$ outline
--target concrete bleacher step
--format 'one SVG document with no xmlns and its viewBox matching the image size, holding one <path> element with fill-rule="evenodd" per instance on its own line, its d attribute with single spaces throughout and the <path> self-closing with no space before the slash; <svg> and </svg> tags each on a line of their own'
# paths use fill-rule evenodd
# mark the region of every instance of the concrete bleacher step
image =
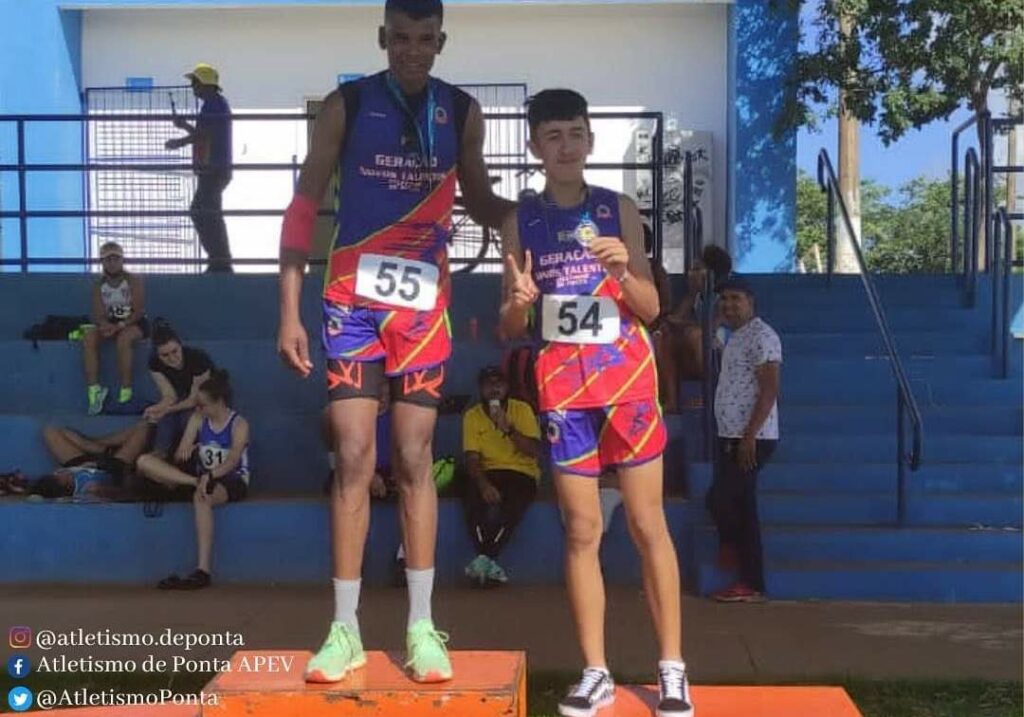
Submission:
<svg viewBox="0 0 1024 717">
<path fill-rule="evenodd" d="M 278 296 L 276 274 L 236 274 L 228 280 L 221 276 L 197 275 L 147 277 L 147 313 L 151 316 L 163 315 L 170 319 L 186 338 L 265 336 L 276 331 Z M 24 312 L 8 312 L 0 317 L 0 337 L 14 338 L 45 314 L 86 314 L 93 275 L 76 274 L 7 274 L 4 278 L 4 294 L 39 312 L 38 318 Z M 771 274 L 746 276 L 758 293 L 758 304 L 766 314 L 793 306 L 863 317 L 866 303 L 859 277 L 834 277 L 830 289 L 821 276 Z M 902 275 L 875 278 L 887 310 L 898 312 L 905 307 L 949 311 L 962 310 L 953 277 Z M 500 275 L 453 275 L 452 323 L 460 336 L 472 317 L 496 316 L 500 297 Z M 311 273 L 304 282 L 301 307 L 304 320 L 312 324 L 320 314 L 321 274 Z M 988 295 L 988 278 L 983 276 L 979 282 L 979 297 Z M 680 277 L 673 282 L 675 297 L 683 296 L 683 282 Z M 181 296 L 187 296 L 195 311 L 182 311 Z M 986 303 L 982 297 L 978 310 Z M 224 289 L 229 280 L 230 292 Z"/>
<path fill-rule="evenodd" d="M 950 374 L 942 377 L 933 379 L 909 378 L 909 382 L 919 406 L 939 405 L 996 406 L 1020 406 L 1020 399 L 1013 381 L 996 379 L 962 378 Z M 798 379 L 784 384 L 781 396 L 782 406 L 787 401 L 805 405 L 860 405 L 873 404 L 892 405 L 895 412 L 896 388 L 893 380 L 862 381 L 850 376 L 835 376 L 829 386 L 827 381 L 803 381 Z"/>
<path fill-rule="evenodd" d="M 325 383 L 322 358 L 314 356 L 314 372 L 304 380 L 283 368 L 270 340 L 200 341 L 190 344 L 208 351 L 216 364 L 229 371 L 239 406 L 255 407 L 270 406 L 283 410 L 317 410 L 325 404 Z M 0 394 L 0 412 L 82 411 L 86 402 L 79 346 L 64 344 L 41 344 L 38 352 L 25 342 L 7 342 L 10 346 L 0 348 L 5 354 L 6 374 Z M 852 360 L 842 362 L 849 367 L 832 371 L 826 366 L 807 369 L 784 364 L 781 406 L 891 406 L 895 400 L 895 389 L 887 361 L 864 360 L 861 368 L 853 368 Z M 1003 381 L 976 369 L 964 373 L 931 367 L 935 359 L 928 359 L 929 368 L 907 373 L 921 409 L 933 406 L 977 406 L 1020 407 L 1016 390 L 1020 377 Z M 483 366 L 501 363 L 501 349 L 488 344 L 457 345 L 452 367 L 446 374 L 445 395 L 476 395 L 476 375 Z M 148 349 L 137 347 L 133 382 L 140 405 L 157 400 L 158 394 L 147 369 Z M 112 356 L 105 355 L 100 381 L 117 390 Z"/>
<path fill-rule="evenodd" d="M 820 332 L 825 329 L 831 332 L 841 332 L 849 334 L 879 333 L 877 321 L 864 305 L 851 309 L 822 308 L 811 306 L 794 305 L 788 306 L 758 307 L 758 315 L 782 335 L 796 335 Z M 887 319 L 897 338 L 907 332 L 944 330 L 951 333 L 976 331 L 978 323 L 974 312 L 965 310 L 937 312 L 921 308 L 895 307 L 887 311 Z"/>
<path fill-rule="evenodd" d="M 441 715 L 456 717 L 527 717 L 526 657 L 524 652 L 478 652 L 452 650 L 450 654 L 454 676 L 451 681 L 437 684 L 416 684 L 403 672 L 403 655 L 373 651 L 367 652 L 367 664 L 338 683 L 327 685 L 310 685 L 303 682 L 302 672 L 312 653 L 299 651 L 245 651 L 236 653 L 231 660 L 231 670 L 222 672 L 204 688 L 204 693 L 217 697 L 216 714 L 221 717 L 315 717 L 364 715 L 369 713 L 418 717 Z M 243 666 L 261 658 L 277 657 L 287 664 L 277 671 L 246 672 Z"/>
<path fill-rule="evenodd" d="M 758 479 L 759 490 L 771 492 L 836 493 L 881 493 L 895 491 L 897 483 L 897 469 L 894 462 L 845 464 L 839 471 L 830 463 L 769 463 L 761 469 Z M 1019 495 L 1024 485 L 1024 472 L 1017 466 L 1009 464 L 968 465 L 962 464 L 924 465 L 914 472 L 907 472 L 907 487 L 909 495 L 926 494 L 951 494 L 978 493 Z M 698 463 L 688 467 L 687 482 L 691 498 L 701 501 L 712 481 L 710 464 Z"/>
<path fill-rule="evenodd" d="M 787 335 L 784 339 L 784 351 L 788 354 L 859 356 L 885 356 L 884 344 L 877 332 L 849 333 L 830 331 L 822 331 Z M 989 347 L 989 338 L 979 331 L 950 334 L 941 330 L 927 331 L 901 331 L 896 337 L 896 343 L 901 356 L 924 355 L 963 355 L 984 353 Z"/>
<path fill-rule="evenodd" d="M 895 464 L 896 450 L 896 436 L 889 434 L 851 434 L 845 435 L 823 434 L 797 434 L 788 436 L 781 440 L 771 460 L 782 463 L 794 462 L 807 463 L 811 462 L 876 463 L 892 460 Z M 982 436 L 944 435 L 928 443 L 924 459 L 926 465 L 949 463 L 1011 463 L 1020 464 L 1022 453 L 1021 440 L 1012 436 Z"/>
<path fill-rule="evenodd" d="M 761 491 L 759 495 L 760 514 L 763 524 L 892 525 L 896 519 L 896 497 L 894 491 L 882 493 L 794 493 Z M 1003 493 L 989 494 L 918 494 L 908 496 L 906 508 L 906 523 L 912 526 L 969 526 L 973 525 L 1021 527 L 1022 501 L 1020 496 Z"/>
<path fill-rule="evenodd" d="M 977 561 L 968 563 L 932 562 L 824 562 L 770 563 L 765 570 L 768 591 L 775 599 L 797 599 L 811 595 L 822 599 L 917 601 L 944 602 L 1022 602 L 1021 563 Z"/>
<path fill-rule="evenodd" d="M 701 717 L 762 717 L 860 717 L 861 714 L 844 689 L 836 687 L 714 686 L 693 685 L 690 690 L 695 713 Z M 619 684 L 616 688 L 616 696 L 614 704 L 597 712 L 597 717 L 648 717 L 655 713 L 659 697 L 658 687 L 654 685 L 631 686 Z"/>
<path fill-rule="evenodd" d="M 819 433 L 823 432 L 849 434 L 868 428 L 877 433 L 892 433 L 896 426 L 896 412 L 892 402 L 874 405 L 830 406 L 787 403 L 784 397 L 780 410 L 780 430 L 783 436 L 799 433 Z M 1020 436 L 1024 429 L 1024 409 L 1018 405 L 971 405 L 935 406 L 926 404 L 919 407 L 929 437 L 951 434 L 972 435 L 1001 435 Z"/>
<path fill-rule="evenodd" d="M 1024 548 L 1020 530 L 949 528 L 812 525 L 805 526 L 785 525 L 769 525 L 764 527 L 762 538 L 766 558 L 773 562 L 844 561 L 854 557 L 861 561 L 942 562 L 969 563 L 984 555 L 987 561 L 1024 563 Z M 716 530 L 711 525 L 694 528 L 692 543 L 702 561 L 714 560 L 719 542 Z"/>
<path fill-rule="evenodd" d="M 767 560 L 765 566 L 766 591 L 772 600 L 797 600 L 810 598 L 828 600 L 869 600 L 911 602 L 963 602 L 986 603 L 1022 601 L 1021 562 L 923 562 L 826 560 L 822 561 L 777 561 Z M 733 583 L 737 579 L 734 572 L 722 570 L 710 558 L 699 562 L 692 580 L 697 593 L 707 596 Z"/>
<path fill-rule="evenodd" d="M 141 504 L 34 502 L 9 498 L 0 500 L 0 548 L 7 559 L 0 577 L 0 584 L 59 582 L 153 584 L 171 572 L 193 569 L 195 552 L 192 504 L 165 504 L 160 517 L 147 517 Z M 252 499 L 219 508 L 216 513 L 216 538 L 213 567 L 215 583 L 324 583 L 331 576 L 328 511 L 325 498 Z M 558 505 L 540 500 L 531 505 L 499 561 L 515 584 L 559 584 L 564 578 L 561 557 L 564 541 Z M 459 500 L 444 498 L 439 501 L 436 574 L 438 584 L 463 584 L 463 568 L 475 555 Z M 400 536 L 396 504 L 374 502 L 362 577 L 367 584 L 386 585 L 393 583 L 396 569 L 395 554 Z M 615 511 L 600 550 L 606 581 L 632 585 L 640 582 L 640 560 L 633 546 L 621 507 Z M 686 501 L 667 500 L 666 516 L 681 562 L 689 556 Z"/>
</svg>

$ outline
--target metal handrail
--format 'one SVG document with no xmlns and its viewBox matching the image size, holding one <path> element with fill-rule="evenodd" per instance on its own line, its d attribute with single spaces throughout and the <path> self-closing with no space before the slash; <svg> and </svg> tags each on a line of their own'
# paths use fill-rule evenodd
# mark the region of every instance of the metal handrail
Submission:
<svg viewBox="0 0 1024 717">
<path fill-rule="evenodd" d="M 999 376 L 1004 379 L 1009 376 L 1009 353 L 1011 324 L 1010 307 L 1011 278 L 1014 261 L 1014 240 L 1010 216 L 1005 207 L 999 207 L 994 214 L 992 229 L 994 251 L 993 262 L 993 276 L 991 318 L 991 348 L 993 359 L 997 364 Z"/>
<path fill-rule="evenodd" d="M 899 524 L 904 524 L 906 513 L 906 489 L 905 470 L 908 465 L 911 471 L 916 471 L 920 466 L 922 458 L 923 436 L 923 421 L 895 343 L 895 339 L 889 324 L 873 279 L 868 271 L 858 235 L 852 224 L 846 204 L 839 189 L 839 183 L 827 151 L 823 149 L 818 153 L 817 168 L 817 179 L 822 191 L 828 192 L 829 216 L 834 216 L 833 204 L 837 206 L 859 266 L 861 279 L 890 361 L 897 387 L 897 520 Z M 913 432 L 910 456 L 905 456 L 905 416 L 909 412 Z M 830 222 L 827 228 L 830 245 L 835 239 L 835 222 Z M 827 269 L 830 277 L 834 269 L 831 260 Z"/>
<path fill-rule="evenodd" d="M 959 157 L 959 144 L 960 134 L 978 122 L 979 115 L 974 115 L 953 130 L 951 141 L 951 218 L 950 245 L 951 271 L 956 275 L 959 262 Z"/>
<path fill-rule="evenodd" d="M 702 331 L 701 347 L 703 368 L 701 386 L 703 408 L 702 419 L 705 458 L 713 464 L 716 458 L 714 439 L 716 435 L 713 401 L 717 376 L 714 359 L 712 327 L 713 319 L 713 278 L 709 270 L 705 275 L 705 282 L 699 320 Z M 684 275 L 688 277 L 690 270 L 695 268 L 703 246 L 703 224 L 702 213 L 694 198 L 693 153 L 687 150 L 683 157 L 683 237 Z"/>
<path fill-rule="evenodd" d="M 150 157 L 138 162 L 28 162 L 26 147 L 26 127 L 32 123 L 93 123 L 116 122 L 169 123 L 176 119 L 197 120 L 195 113 L 121 113 L 101 114 L 24 114 L 0 115 L 0 125 L 15 124 L 17 153 L 15 163 L 0 163 L 0 176 L 6 173 L 17 174 L 18 204 L 16 209 L 0 211 L 0 220 L 15 219 L 19 222 L 20 255 L 18 259 L 0 258 L 0 266 L 19 265 L 24 272 L 32 265 L 87 265 L 91 262 L 84 257 L 47 258 L 29 256 L 29 219 L 106 218 L 139 218 L 146 219 L 191 217 L 197 214 L 213 214 L 226 217 L 270 217 L 284 215 L 285 208 L 267 209 L 96 210 L 28 209 L 27 178 L 30 173 L 81 172 L 84 176 L 94 172 L 192 172 L 195 168 L 191 162 L 155 163 Z M 661 150 L 664 114 L 659 111 L 637 112 L 594 112 L 589 116 L 594 120 L 655 120 L 653 138 L 655 151 L 650 162 L 594 162 L 585 164 L 587 170 L 650 170 L 654 179 L 653 208 L 641 213 L 660 216 L 663 158 Z M 232 113 L 231 121 L 307 121 L 316 118 L 312 113 L 257 113 Z M 289 162 L 231 163 L 230 169 L 244 171 L 288 171 L 297 173 L 297 157 L 293 156 Z M 535 162 L 502 162 L 488 165 L 488 171 L 536 171 L 543 166 Z M 166 261 L 137 256 L 136 261 L 141 264 L 191 266 L 205 263 L 204 259 L 176 258 Z M 653 222 L 655 257 L 662 256 L 662 222 Z M 484 119 L 525 119 L 526 115 L 520 112 L 506 113 L 487 113 L 483 115 Z M 277 264 L 277 256 L 246 260 L 233 259 L 233 263 L 263 265 Z M 330 210 L 319 210 L 319 216 L 334 216 Z M 452 263 L 458 263 L 463 257 L 451 257 Z M 489 263 L 476 259 L 474 263 Z"/>
<path fill-rule="evenodd" d="M 972 147 L 965 152 L 965 178 L 963 228 L 964 260 L 963 283 L 964 289 L 963 302 L 966 306 L 974 307 L 976 302 L 976 291 L 978 267 L 978 242 L 980 227 L 978 202 L 980 201 L 982 168 L 976 150 Z"/>
</svg>

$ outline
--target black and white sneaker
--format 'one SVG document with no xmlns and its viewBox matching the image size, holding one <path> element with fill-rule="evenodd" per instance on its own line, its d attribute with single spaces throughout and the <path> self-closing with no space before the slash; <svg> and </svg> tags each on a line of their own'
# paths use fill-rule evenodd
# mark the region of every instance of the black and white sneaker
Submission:
<svg viewBox="0 0 1024 717">
<path fill-rule="evenodd" d="M 657 717 L 693 717 L 694 711 L 689 693 L 689 687 L 684 664 L 680 662 L 661 661 L 658 666 L 659 682 L 659 701 L 656 712 Z"/>
<path fill-rule="evenodd" d="M 558 703 L 558 713 L 564 717 L 591 717 L 600 709 L 613 703 L 615 698 L 615 687 L 613 679 L 607 671 L 596 668 L 586 668 L 583 672 L 580 682 L 572 687 L 568 694 Z"/>
</svg>

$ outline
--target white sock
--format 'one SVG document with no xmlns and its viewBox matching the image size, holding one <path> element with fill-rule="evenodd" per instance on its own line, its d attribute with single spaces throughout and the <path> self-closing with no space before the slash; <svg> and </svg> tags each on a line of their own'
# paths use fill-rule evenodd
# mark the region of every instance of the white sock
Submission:
<svg viewBox="0 0 1024 717">
<path fill-rule="evenodd" d="M 685 662 L 681 660 L 677 661 L 673 660 L 659 660 L 658 665 L 659 669 L 667 667 L 675 667 L 684 671 L 685 671 L 686 667 Z"/>
<path fill-rule="evenodd" d="M 415 570 L 406 568 L 406 575 L 409 599 L 409 606 L 408 627 L 411 628 L 413 624 L 422 619 L 432 620 L 431 603 L 433 585 L 435 572 L 434 568 Z"/>
<path fill-rule="evenodd" d="M 347 624 L 359 635 L 359 625 L 357 615 L 361 584 L 361 579 L 347 580 L 333 578 L 335 597 L 335 621 Z"/>
</svg>

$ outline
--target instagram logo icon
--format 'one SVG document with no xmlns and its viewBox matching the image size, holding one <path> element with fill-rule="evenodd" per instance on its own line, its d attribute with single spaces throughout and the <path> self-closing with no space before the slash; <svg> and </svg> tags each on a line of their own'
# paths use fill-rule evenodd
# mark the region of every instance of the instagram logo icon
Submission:
<svg viewBox="0 0 1024 717">
<path fill-rule="evenodd" d="M 33 634 L 31 628 L 22 626 L 10 627 L 9 634 L 9 644 L 12 649 L 26 649 L 31 647 Z"/>
</svg>

